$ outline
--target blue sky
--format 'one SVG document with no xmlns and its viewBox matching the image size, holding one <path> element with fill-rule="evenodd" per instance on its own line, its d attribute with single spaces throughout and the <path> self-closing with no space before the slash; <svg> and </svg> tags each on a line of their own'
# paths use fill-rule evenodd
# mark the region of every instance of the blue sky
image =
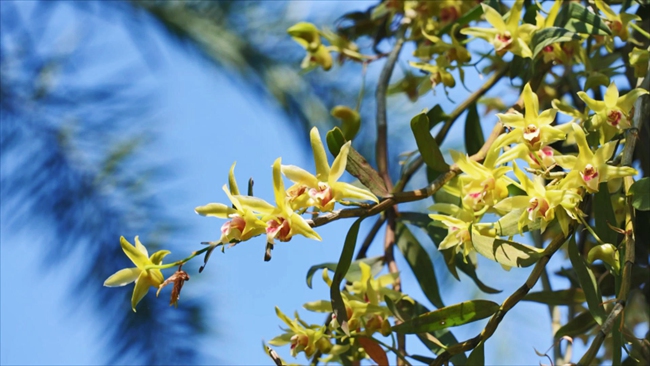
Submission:
<svg viewBox="0 0 650 366">
<path fill-rule="evenodd" d="M 283 157 L 283 163 L 297 165 L 313 171 L 311 152 L 305 150 L 292 126 L 271 102 L 260 97 L 244 84 L 228 77 L 210 63 L 183 50 L 160 34 L 150 32 L 162 55 L 154 75 L 155 103 L 161 107 L 158 117 L 160 137 L 147 153 L 155 161 L 168 163 L 175 177 L 173 181 L 151 181 L 153 187 L 164 187 L 155 193 L 172 210 L 186 216 L 189 229 L 173 239 L 187 246 L 186 252 L 173 252 L 172 259 L 179 259 L 200 247 L 200 242 L 217 239 L 222 220 L 197 216 L 193 211 L 194 207 L 211 202 L 226 202 L 221 186 L 226 183 L 228 170 L 233 162 L 237 161 L 236 174 L 241 185 L 254 176 L 256 195 L 271 200 L 271 165 L 277 157 Z M 265 240 L 257 238 L 227 250 L 225 254 L 214 253 L 208 266 L 202 274 L 197 273 L 199 259 L 186 268 L 193 279 L 185 285 L 179 306 L 183 306 L 183 299 L 200 298 L 208 303 L 209 315 L 205 320 L 214 330 L 200 345 L 208 364 L 269 364 L 270 360 L 262 351 L 261 342 L 280 334 L 281 321 L 275 317 L 274 305 L 288 314 L 300 309 L 303 303 L 329 298 L 327 287 L 315 275 L 314 290 L 305 285 L 305 274 L 312 264 L 337 261 L 345 234 L 352 220 L 342 220 L 318 229 L 324 241 L 318 242 L 297 237 L 290 242 L 277 244 L 271 262 L 262 262 Z M 74 260 L 83 260 L 81 253 L 54 271 L 43 271 L 38 245 L 53 245 L 39 234 L 14 233 L 3 227 L 0 233 L 1 248 L 1 335 L 0 364 L 96 364 L 110 346 L 102 336 L 101 329 L 93 326 L 100 316 L 71 296 L 70 281 L 79 275 Z M 552 345 L 547 307 L 538 304 L 520 303 L 506 318 L 486 347 L 488 364 L 537 364 L 539 360 L 532 348 L 544 351 Z M 478 297 L 500 302 L 521 284 L 531 269 L 513 269 L 506 273 L 495 263 L 481 259 L 478 273 L 488 284 L 504 290 L 501 294 L 490 296 L 480 293 L 467 277 L 459 284 L 444 273 L 444 267 L 437 267 L 444 303 L 451 304 Z M 405 290 L 417 299 L 425 301 L 406 263 L 398 256 L 398 266 L 402 269 Z M 118 26 L 106 26 L 100 36 L 114 46 L 127 41 Z M 453 330 L 458 339 L 466 339 L 478 333 L 486 321 L 482 321 Z M 324 317 L 301 310 L 300 314 L 308 321 L 320 323 Z M 414 353 L 427 354 L 417 340 L 410 340 L 410 348 Z M 133 48 L 125 47 L 120 56 L 129 59 L 136 56 Z M 550 269 L 560 269 L 563 258 L 553 258 Z M 458 123 L 449 136 L 461 136 L 463 125 Z M 285 347 L 275 349 L 288 361 L 292 361 Z M 431 256 L 439 259 L 440 255 L 427 243 Z M 128 287 L 104 291 L 132 291 Z M 115 233 L 115 245 L 124 233 Z M 555 288 L 561 288 L 565 283 L 554 281 Z M 371 254 L 380 255 L 377 244 Z M 130 304 L 124 303 L 124 311 L 130 311 Z M 295 362 L 305 362 L 301 355 Z M 420 111 L 413 106 L 412 115 Z M 366 221 L 362 233 L 369 228 Z"/>
</svg>

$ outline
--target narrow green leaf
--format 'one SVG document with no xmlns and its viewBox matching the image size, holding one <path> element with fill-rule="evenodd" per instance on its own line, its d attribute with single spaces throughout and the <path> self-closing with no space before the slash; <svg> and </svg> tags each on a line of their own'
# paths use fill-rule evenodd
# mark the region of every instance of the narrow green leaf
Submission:
<svg viewBox="0 0 650 366">
<path fill-rule="evenodd" d="M 405 298 L 398 301 L 394 302 L 389 298 L 386 295 L 384 299 L 389 309 L 398 320 L 407 321 L 420 315 L 429 313 L 429 310 L 414 300 L 409 298 Z M 450 329 L 442 329 L 431 332 L 431 335 L 437 339 L 441 344 L 446 345 L 457 344 L 458 342 L 456 338 L 453 334 Z M 445 349 L 429 339 L 425 333 L 420 333 L 416 335 L 424 345 L 436 355 L 442 353 Z M 463 365 L 467 364 L 467 359 L 464 353 L 460 353 L 452 357 L 451 361 L 456 365 Z"/>
<path fill-rule="evenodd" d="M 531 41 L 533 52 L 533 59 L 546 47 L 555 43 L 569 42 L 575 40 L 580 40 L 581 38 L 579 35 L 566 29 L 557 27 L 549 27 L 534 32 Z"/>
<path fill-rule="evenodd" d="M 399 222 L 396 225 L 396 243 L 402 254 L 407 261 L 417 280 L 423 292 L 427 298 L 436 308 L 440 308 L 445 307 L 441 298 L 432 260 L 408 228 L 403 223 Z"/>
<path fill-rule="evenodd" d="M 650 178 L 646 177 L 634 182 L 630 188 L 630 193 L 633 195 L 632 204 L 637 210 L 644 211 L 650 211 Z"/>
<path fill-rule="evenodd" d="M 491 294 L 500 293 L 501 291 L 488 286 L 479 279 L 474 266 L 466 261 L 461 253 L 457 254 L 450 250 L 442 251 L 447 266 L 451 274 L 458 280 L 460 280 L 456 270 L 457 268 L 471 278 L 479 288 L 483 292 Z M 398 220 L 402 222 L 414 225 L 427 233 L 436 247 L 437 248 L 447 234 L 446 230 L 437 226 L 431 225 L 431 220 L 426 214 L 414 212 L 401 212 Z"/>
<path fill-rule="evenodd" d="M 466 119 L 465 128 L 465 145 L 467 154 L 472 155 L 478 152 L 481 148 L 485 142 L 483 131 L 481 125 L 476 103 L 472 103 L 472 105 L 468 107 L 468 111 Z"/>
<path fill-rule="evenodd" d="M 555 21 L 554 26 L 560 27 L 576 33 L 596 35 L 612 35 L 610 28 L 606 24 L 603 18 L 602 18 L 578 3 L 571 2 L 562 8 Z"/>
<path fill-rule="evenodd" d="M 421 362 L 424 364 L 432 364 L 435 360 L 436 359 L 420 355 L 410 355 L 409 357 L 419 362 Z"/>
<path fill-rule="evenodd" d="M 606 243 L 618 243 L 618 233 L 611 229 L 610 226 L 616 226 L 616 219 L 610 196 L 606 182 L 604 183 L 600 183 L 599 187 L 599 191 L 594 194 L 594 198 L 593 211 L 595 223 L 595 233 Z"/>
<path fill-rule="evenodd" d="M 348 271 L 345 276 L 345 280 L 352 282 L 357 281 L 361 279 L 361 271 L 359 263 L 365 263 L 369 265 L 373 274 L 373 276 L 379 273 L 383 267 L 383 260 L 384 256 L 376 256 L 372 257 L 366 258 L 352 262 Z M 334 272 L 336 271 L 337 263 L 330 262 L 312 266 L 309 269 L 306 277 L 306 281 L 309 288 L 312 288 L 312 282 L 314 274 L 319 270 L 326 268 Z"/>
<path fill-rule="evenodd" d="M 340 290 L 341 284 L 350 267 L 354 253 L 355 248 L 360 225 L 364 217 L 359 217 L 352 225 L 347 233 L 345 241 L 332 282 L 330 289 L 330 295 L 332 303 L 332 308 L 338 322 L 343 330 L 347 333 L 347 312 Z"/>
<path fill-rule="evenodd" d="M 555 291 L 547 291 L 533 292 L 526 295 L 523 299 L 523 301 L 530 301 L 542 303 L 550 305 L 573 305 L 580 304 L 586 301 L 585 295 L 582 289 L 578 288 L 572 288 L 568 289 Z"/>
<path fill-rule="evenodd" d="M 593 317 L 589 311 L 585 311 L 569 321 L 568 323 L 559 328 L 555 335 L 555 339 L 558 339 L 564 336 L 574 337 L 579 336 L 586 333 L 597 324 Z"/>
<path fill-rule="evenodd" d="M 536 263 L 543 252 L 542 249 L 515 242 L 487 236 L 484 236 L 473 230 L 472 231 L 472 242 L 476 251 L 487 258 L 495 261 L 503 265 L 511 267 L 527 267 Z"/>
<path fill-rule="evenodd" d="M 574 236 L 572 236 L 568 244 L 569 258 L 578 278 L 578 281 L 584 292 L 590 313 L 600 326 L 607 316 L 602 306 L 602 296 L 600 295 L 596 279 L 593 273 L 586 265 L 584 259 L 580 256 Z"/>
<path fill-rule="evenodd" d="M 429 130 L 433 129 L 436 125 L 447 120 L 449 117 L 443 110 L 441 106 L 438 104 L 433 107 L 433 108 L 426 112 L 426 115 L 429 121 Z"/>
<path fill-rule="evenodd" d="M 404 334 L 412 334 L 417 333 L 430 332 L 475 321 L 486 318 L 494 314 L 500 308 L 499 304 L 485 300 L 473 300 L 449 306 L 427 313 L 418 316 L 393 327 L 393 331 Z"/>
<path fill-rule="evenodd" d="M 437 143 L 431 134 L 429 128 L 429 121 L 427 115 L 424 113 L 420 113 L 411 120 L 411 127 L 420 153 L 426 165 L 432 169 L 441 172 L 447 171 L 449 169 L 449 165 L 445 162 L 441 151 Z"/>
<path fill-rule="evenodd" d="M 476 366 L 480 366 L 485 364 L 484 353 L 484 342 L 481 342 L 469 355 L 467 364 L 470 365 Z"/>
<path fill-rule="evenodd" d="M 381 197 L 385 197 L 389 195 L 388 191 L 383 180 L 379 174 L 367 161 L 367 160 L 352 147 L 350 147 L 346 169 L 350 174 L 354 176 L 366 187 L 377 196 Z M 329 151 L 333 156 L 337 156 L 341 148 L 347 141 L 342 130 L 337 127 L 335 127 L 326 134 L 326 139 Z"/>
</svg>

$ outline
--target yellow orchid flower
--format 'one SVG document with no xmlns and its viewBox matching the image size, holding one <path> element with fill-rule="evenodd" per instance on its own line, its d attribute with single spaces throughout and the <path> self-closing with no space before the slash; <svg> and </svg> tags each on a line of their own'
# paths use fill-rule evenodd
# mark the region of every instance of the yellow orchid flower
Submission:
<svg viewBox="0 0 650 366">
<path fill-rule="evenodd" d="M 296 319 L 292 320 L 285 315 L 278 307 L 275 308 L 276 314 L 290 329 L 285 329 L 285 333 L 269 341 L 269 345 L 282 346 L 287 344 L 291 344 L 291 356 L 296 357 L 299 352 L 304 352 L 307 358 L 311 357 L 318 349 L 324 353 L 333 347 L 325 334 L 326 326 L 308 326 L 300 319 L 296 312 Z"/>
<path fill-rule="evenodd" d="M 622 12 L 623 13 L 618 14 L 611 9 L 608 4 L 601 0 L 595 0 L 595 4 L 598 9 L 603 12 L 603 13 L 607 19 L 607 23 L 614 36 L 618 36 L 622 41 L 626 41 L 629 37 L 629 22 L 633 20 L 640 21 L 641 19 L 639 16 Z M 608 47 L 608 49 L 613 50 L 613 41 Z"/>
<path fill-rule="evenodd" d="M 608 165 L 607 162 L 612 156 L 616 148 L 617 142 L 613 141 L 605 144 L 598 148 L 594 154 L 587 143 L 585 134 L 581 127 L 573 123 L 572 125 L 579 151 L 578 156 L 565 156 L 556 158 L 557 164 L 570 171 L 560 184 L 564 188 L 575 188 L 586 187 L 588 192 L 593 193 L 599 191 L 599 184 L 614 179 L 638 174 L 636 169 L 627 166 L 619 167 Z"/>
<path fill-rule="evenodd" d="M 461 34 L 473 36 L 484 39 L 493 45 L 498 55 L 503 56 L 508 50 L 516 55 L 526 58 L 532 58 L 532 52 L 527 43 L 535 26 L 531 24 L 527 24 L 519 25 L 524 0 L 517 0 L 511 9 L 507 21 L 504 21 L 501 15 L 493 8 L 485 4 L 481 4 L 487 22 L 491 24 L 493 28 L 485 28 L 473 27 L 462 29 Z"/>
<path fill-rule="evenodd" d="M 500 148 L 515 143 L 517 145 L 503 154 L 497 159 L 496 163 L 501 164 L 519 158 L 524 158 L 532 152 L 537 152 L 542 148 L 556 141 L 565 139 L 566 133 L 560 128 L 551 125 L 555 119 L 557 113 L 557 109 L 547 109 L 539 114 L 539 101 L 537 96 L 532 90 L 528 82 L 524 88 L 522 94 L 524 101 L 525 108 L 524 115 L 518 112 L 496 115 L 505 126 L 512 128 L 510 132 L 499 137 L 495 142 L 495 148 Z"/>
<path fill-rule="evenodd" d="M 300 215 L 294 212 L 284 187 L 281 170 L 281 158 L 277 158 L 273 165 L 273 184 L 276 206 L 274 207 L 263 201 L 254 197 L 246 196 L 235 196 L 244 206 L 255 207 L 254 210 L 263 215 L 260 219 L 266 223 L 267 242 L 273 245 L 275 238 L 283 242 L 287 242 L 295 235 L 299 234 L 311 239 L 322 240 L 321 238 Z"/>
<path fill-rule="evenodd" d="M 136 306 L 147 293 L 150 287 L 158 288 L 164 281 L 164 277 L 159 269 L 146 269 L 147 266 L 160 265 L 164 257 L 171 252 L 167 250 L 161 250 L 156 252 L 149 257 L 146 247 L 140 241 L 138 236 L 135 237 L 135 247 L 122 236 L 120 239 L 120 244 L 124 252 L 127 256 L 137 267 L 122 269 L 112 275 L 104 281 L 104 286 L 111 287 L 118 287 L 127 285 L 135 281 L 135 285 L 131 300 L 132 310 L 136 313 Z"/>
<path fill-rule="evenodd" d="M 650 47 L 646 50 L 635 47 L 628 55 L 630 65 L 634 66 L 634 76 L 638 78 L 645 77 L 648 68 L 648 64 L 650 60 Z"/>
<path fill-rule="evenodd" d="M 377 197 L 368 190 L 360 188 L 348 183 L 338 181 L 345 170 L 351 142 L 345 143 L 330 168 L 318 130 L 315 126 L 310 132 L 310 139 L 317 171 L 315 176 L 299 167 L 291 165 L 283 165 L 280 170 L 287 178 L 296 183 L 288 191 L 293 209 L 297 210 L 313 206 L 323 212 L 331 211 L 334 207 L 335 202 L 340 202 L 347 199 L 378 202 Z"/>
<path fill-rule="evenodd" d="M 635 88 L 623 96 L 619 96 L 619 92 L 616 85 L 613 81 L 606 90 L 603 101 L 597 101 L 590 97 L 583 91 L 579 91 L 578 95 L 595 114 L 592 119 L 592 129 L 601 129 L 601 143 L 607 142 L 615 135 L 622 130 L 630 128 L 631 126 L 632 109 L 636 100 L 641 96 L 649 92 L 641 88 Z"/>
<path fill-rule="evenodd" d="M 229 175 L 230 191 L 225 184 L 222 188 L 232 204 L 232 207 L 219 203 L 212 203 L 194 208 L 196 213 L 205 216 L 211 216 L 230 220 L 222 225 L 221 230 L 221 239 L 213 245 L 231 243 L 234 245 L 237 243 L 265 233 L 266 227 L 266 223 L 258 218 L 254 212 L 274 207 L 259 198 L 249 197 L 246 201 L 246 205 L 242 204 L 238 194 L 239 191 L 234 176 L 235 163 L 232 164 Z"/>
<path fill-rule="evenodd" d="M 546 186 L 538 180 L 531 181 L 525 173 L 513 161 L 513 170 L 519 181 L 518 186 L 527 193 L 525 195 L 515 196 L 507 198 L 495 205 L 495 209 L 503 212 L 507 212 L 517 209 L 524 209 L 518 222 L 518 226 L 520 231 L 530 223 L 541 220 L 541 230 L 544 231 L 547 225 L 557 216 L 563 233 L 568 234 L 569 224 L 569 218 L 566 214 L 573 217 L 573 211 L 581 198 L 576 192 L 566 189 L 558 189 L 558 186 Z M 557 208 L 564 208 L 558 211 Z"/>
<path fill-rule="evenodd" d="M 476 220 L 474 214 L 470 211 L 451 204 L 438 203 L 431 206 L 429 210 L 444 213 L 442 214 L 429 214 L 429 217 L 434 221 L 434 225 L 444 227 L 448 229 L 448 234 L 438 246 L 439 251 L 453 248 L 455 253 L 462 252 L 465 258 L 471 255 L 475 256 L 475 252 L 471 237 L 470 228 Z"/>
<path fill-rule="evenodd" d="M 510 171 L 510 167 L 495 167 L 495 162 L 498 156 L 499 149 L 494 148 L 489 151 L 482 165 L 468 158 L 466 154 L 451 150 L 450 152 L 453 160 L 463 172 L 458 178 L 461 189 L 458 196 L 462 197 L 463 207 L 477 212 L 483 212 L 504 198 L 508 196 L 507 185 L 510 183 L 506 179 L 505 174 Z"/>
</svg>

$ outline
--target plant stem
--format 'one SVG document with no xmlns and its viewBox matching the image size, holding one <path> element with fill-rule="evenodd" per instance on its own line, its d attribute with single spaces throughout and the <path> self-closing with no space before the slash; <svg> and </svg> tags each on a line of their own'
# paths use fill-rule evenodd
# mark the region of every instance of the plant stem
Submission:
<svg viewBox="0 0 650 366">
<path fill-rule="evenodd" d="M 185 263 L 197 256 L 209 250 L 213 246 L 206 246 L 206 247 L 200 250 L 192 252 L 191 255 L 181 260 L 171 263 L 162 265 L 151 265 L 145 266 L 144 270 L 157 269 L 161 270 L 176 267 Z"/>
</svg>

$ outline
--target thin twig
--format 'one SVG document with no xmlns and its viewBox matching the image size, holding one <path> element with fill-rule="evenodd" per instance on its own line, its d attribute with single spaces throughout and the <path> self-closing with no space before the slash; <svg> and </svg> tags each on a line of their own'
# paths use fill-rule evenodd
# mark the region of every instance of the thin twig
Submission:
<svg viewBox="0 0 650 366">
<path fill-rule="evenodd" d="M 432 366 L 440 366 L 448 363 L 449 359 L 455 355 L 472 349 L 492 336 L 500 323 L 508 311 L 512 308 L 532 289 L 539 279 L 553 254 L 565 243 L 567 238 L 571 236 L 575 228 L 572 224 L 568 237 L 560 236 L 556 237 L 547 247 L 531 272 L 526 282 L 508 297 L 501 305 L 498 311 L 492 316 L 483 330 L 475 337 L 466 341 L 450 346 L 431 363 Z"/>
<path fill-rule="evenodd" d="M 387 143 L 387 123 L 386 100 L 386 96 L 389 82 L 400 52 L 404 43 L 404 38 L 405 28 L 399 28 L 396 42 L 385 63 L 379 77 L 376 92 L 377 116 L 376 115 L 377 129 L 376 158 L 379 175 L 383 178 L 387 188 L 390 190 L 392 189 L 392 183 L 388 174 Z"/>
<path fill-rule="evenodd" d="M 470 105 L 474 103 L 487 92 L 504 76 L 507 71 L 507 68 L 503 68 L 494 74 L 478 89 L 468 97 L 468 99 L 452 111 L 442 128 L 436 136 L 435 138 L 438 145 L 441 145 L 444 140 L 449 129 L 453 124 L 465 111 Z M 423 160 L 421 156 L 418 156 L 409 166 L 405 171 L 399 181 L 398 181 L 394 190 L 396 192 L 401 192 L 417 170 L 422 166 Z"/>
</svg>

